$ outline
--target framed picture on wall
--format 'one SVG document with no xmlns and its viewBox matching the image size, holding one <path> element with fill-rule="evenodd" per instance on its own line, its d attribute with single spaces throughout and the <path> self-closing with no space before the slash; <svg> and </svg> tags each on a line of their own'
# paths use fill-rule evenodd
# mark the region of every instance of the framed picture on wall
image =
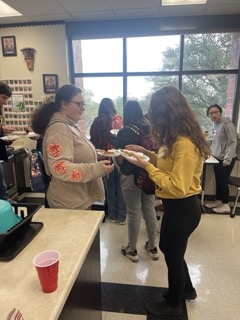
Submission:
<svg viewBox="0 0 240 320">
<path fill-rule="evenodd" d="M 43 74 L 43 83 L 44 93 L 48 94 L 55 93 L 58 89 L 58 75 L 56 74 Z"/>
<path fill-rule="evenodd" d="M 25 110 L 24 95 L 22 94 L 13 94 L 12 97 L 12 107 L 13 111 L 18 112 L 24 112 Z"/>
<path fill-rule="evenodd" d="M 3 56 L 7 57 L 8 56 L 17 56 L 16 41 L 15 36 L 3 36 L 2 38 L 1 36 L 2 50 Z"/>
</svg>

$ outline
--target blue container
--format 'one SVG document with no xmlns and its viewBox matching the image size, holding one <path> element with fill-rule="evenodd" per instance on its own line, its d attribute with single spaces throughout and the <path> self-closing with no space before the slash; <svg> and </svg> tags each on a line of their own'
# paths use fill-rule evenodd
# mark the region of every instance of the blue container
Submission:
<svg viewBox="0 0 240 320">
<path fill-rule="evenodd" d="M 11 204 L 7 201 L 3 200 L 0 200 L 0 234 L 4 234 L 22 220 L 22 218 L 16 214 L 15 215 L 15 211 Z"/>
</svg>

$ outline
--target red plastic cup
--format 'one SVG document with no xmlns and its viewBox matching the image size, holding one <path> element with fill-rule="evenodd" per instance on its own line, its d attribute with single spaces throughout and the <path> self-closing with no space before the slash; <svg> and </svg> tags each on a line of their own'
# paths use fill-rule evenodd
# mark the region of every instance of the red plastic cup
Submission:
<svg viewBox="0 0 240 320">
<path fill-rule="evenodd" d="M 43 292 L 48 293 L 54 292 L 57 289 L 58 285 L 58 271 L 60 255 L 59 252 L 53 250 L 50 250 L 39 253 L 35 258 L 34 256 L 33 263 L 37 271 L 40 282 Z"/>
</svg>

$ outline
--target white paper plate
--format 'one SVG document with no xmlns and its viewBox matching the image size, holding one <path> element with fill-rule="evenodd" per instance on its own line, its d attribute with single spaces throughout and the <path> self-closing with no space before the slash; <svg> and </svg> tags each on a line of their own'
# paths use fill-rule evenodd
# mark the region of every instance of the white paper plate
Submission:
<svg viewBox="0 0 240 320">
<path fill-rule="evenodd" d="M 113 129 L 109 131 L 111 132 L 110 133 L 116 136 L 118 134 L 119 130 L 120 129 Z"/>
<path fill-rule="evenodd" d="M 117 150 L 114 149 L 110 150 L 115 152 L 110 154 L 106 153 L 106 151 L 97 151 L 97 154 L 105 157 L 116 157 L 120 155 L 120 152 Z"/>
<path fill-rule="evenodd" d="M 0 139 L 4 141 L 13 141 L 20 138 L 19 136 L 15 135 L 7 135 L 0 138 Z"/>
<path fill-rule="evenodd" d="M 124 157 L 126 160 L 137 161 L 137 159 L 133 156 L 135 155 L 131 155 L 131 156 L 124 152 L 126 151 L 127 152 L 131 152 L 129 153 L 135 154 L 141 157 L 143 160 L 148 161 L 150 160 L 150 158 L 144 154 L 140 152 L 136 152 L 128 150 L 121 150 L 120 153 L 120 155 Z"/>
<path fill-rule="evenodd" d="M 28 134 L 24 131 L 16 131 L 18 130 L 12 132 L 13 135 L 20 135 L 21 136 L 26 135 Z"/>
<path fill-rule="evenodd" d="M 32 138 L 38 137 L 40 135 L 34 132 L 29 132 L 27 135 L 27 137 Z"/>
</svg>

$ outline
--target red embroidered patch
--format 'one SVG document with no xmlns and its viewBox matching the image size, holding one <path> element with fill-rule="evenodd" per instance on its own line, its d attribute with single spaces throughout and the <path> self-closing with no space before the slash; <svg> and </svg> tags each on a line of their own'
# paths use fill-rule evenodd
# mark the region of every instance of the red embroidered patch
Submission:
<svg viewBox="0 0 240 320">
<path fill-rule="evenodd" d="M 51 156 L 56 157 L 59 155 L 60 155 L 60 154 L 62 150 L 62 146 L 58 143 L 52 143 L 54 144 L 50 144 L 48 148 L 48 152 Z"/>
<path fill-rule="evenodd" d="M 62 161 L 57 161 L 59 162 L 56 162 L 53 166 L 54 171 L 59 174 L 61 174 L 61 175 L 66 173 L 67 169 L 67 165 L 66 163 Z"/>
<path fill-rule="evenodd" d="M 78 169 L 73 169 L 70 173 L 70 180 L 74 181 L 78 181 L 82 180 L 84 176 L 83 172 Z"/>
</svg>

